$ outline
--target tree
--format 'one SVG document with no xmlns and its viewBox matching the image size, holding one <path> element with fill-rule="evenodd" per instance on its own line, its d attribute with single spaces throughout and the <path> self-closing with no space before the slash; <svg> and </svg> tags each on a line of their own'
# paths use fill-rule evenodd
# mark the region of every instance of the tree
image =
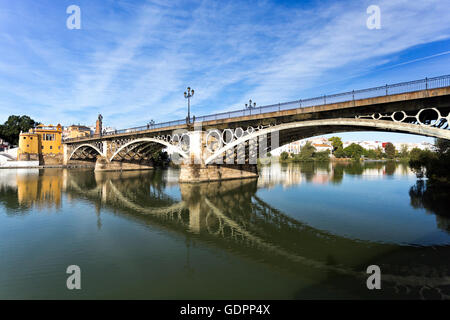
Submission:
<svg viewBox="0 0 450 320">
<path fill-rule="evenodd" d="M 438 138 L 435 141 L 435 148 L 438 154 L 443 155 L 450 152 L 450 140 Z"/>
<path fill-rule="evenodd" d="M 377 147 L 376 151 L 375 149 L 376 159 L 382 159 L 384 155 L 384 154 L 383 150 L 379 147 Z"/>
<path fill-rule="evenodd" d="M 152 155 L 151 157 L 154 165 L 157 166 L 164 166 L 168 164 L 169 160 L 169 156 L 167 152 L 165 151 L 159 150 L 161 151 L 155 151 Z"/>
<path fill-rule="evenodd" d="M 313 156 L 316 151 L 315 147 L 312 145 L 310 141 L 307 141 L 301 148 L 299 153 L 294 159 L 294 160 L 301 161 L 306 161 L 313 160 Z"/>
<path fill-rule="evenodd" d="M 386 155 L 388 159 L 393 159 L 395 158 L 395 154 L 396 150 L 393 144 L 389 142 L 385 145 L 384 149 L 385 148 Z"/>
<path fill-rule="evenodd" d="M 335 136 L 328 139 L 328 141 L 330 141 L 333 147 L 333 154 L 337 149 L 342 148 L 343 148 L 343 143 L 341 138 Z"/>
<path fill-rule="evenodd" d="M 367 149 L 366 156 L 367 158 L 372 159 L 377 159 L 377 154 L 376 150 L 370 149 L 368 151 Z"/>
<path fill-rule="evenodd" d="M 345 148 L 344 151 L 344 152 L 346 156 L 354 159 L 355 160 L 359 160 L 361 156 L 364 152 L 364 148 L 357 144 L 353 143 L 352 144 Z"/>
<path fill-rule="evenodd" d="M 345 153 L 343 147 L 340 147 L 335 150 L 337 151 L 334 151 L 334 154 L 335 158 L 343 158 L 345 157 Z"/>
<path fill-rule="evenodd" d="M 323 151 L 317 152 L 314 154 L 314 159 L 318 161 L 328 161 L 330 157 L 330 152 L 327 150 Z"/>
<path fill-rule="evenodd" d="M 12 144 L 18 144 L 19 136 L 20 132 L 28 132 L 30 128 L 34 128 L 39 123 L 35 121 L 28 116 L 21 116 L 11 115 L 3 125 L 0 125 L 0 138 L 5 140 Z"/>
<path fill-rule="evenodd" d="M 402 144 L 401 147 L 399 154 L 399 155 L 401 159 L 405 159 L 409 157 L 409 155 L 408 146 L 406 144 Z"/>
<path fill-rule="evenodd" d="M 280 159 L 283 161 L 285 161 L 289 158 L 289 154 L 287 152 L 283 151 L 280 155 Z"/>
<path fill-rule="evenodd" d="M 419 161 L 422 153 L 422 150 L 418 148 L 413 148 L 410 152 L 410 164 L 413 163 L 414 163 Z"/>
</svg>

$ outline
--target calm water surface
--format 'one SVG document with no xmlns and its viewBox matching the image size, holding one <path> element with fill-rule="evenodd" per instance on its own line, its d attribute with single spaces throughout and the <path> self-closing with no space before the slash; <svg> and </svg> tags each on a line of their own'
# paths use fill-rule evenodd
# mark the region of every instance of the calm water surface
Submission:
<svg viewBox="0 0 450 320">
<path fill-rule="evenodd" d="M 258 180 L 228 181 L 195 185 L 178 184 L 178 171 L 174 169 L 134 172 L 95 173 L 89 170 L 37 169 L 0 170 L 0 299 L 23 298 L 42 299 L 51 298 L 223 299 L 390 298 L 450 298 L 450 214 L 447 206 L 449 194 L 430 194 L 424 181 L 418 181 L 406 165 L 391 163 L 339 164 L 307 164 L 274 164 L 260 168 L 261 174 Z M 366 286 L 366 267 L 372 264 L 380 265 L 382 273 L 382 290 L 369 291 Z M 74 264 L 81 267 L 82 289 L 70 291 L 66 287 L 66 267 Z"/>
</svg>

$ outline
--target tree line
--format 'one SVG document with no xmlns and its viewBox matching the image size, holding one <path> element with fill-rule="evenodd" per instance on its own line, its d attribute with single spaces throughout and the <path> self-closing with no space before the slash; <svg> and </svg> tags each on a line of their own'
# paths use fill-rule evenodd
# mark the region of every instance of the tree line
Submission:
<svg viewBox="0 0 450 320">
<path fill-rule="evenodd" d="M 329 140 L 333 148 L 332 152 L 331 152 L 334 158 L 360 160 L 361 158 L 375 160 L 401 160 L 406 162 L 413 158 L 415 158 L 424 151 L 418 148 L 414 148 L 410 151 L 407 145 L 402 145 L 398 151 L 393 144 L 389 142 L 384 145 L 384 148 L 378 147 L 375 149 L 366 149 L 359 144 L 353 143 L 344 148 L 342 140 L 340 137 L 331 137 Z M 280 155 L 280 161 L 325 161 L 330 159 L 330 151 L 317 151 L 315 147 L 309 141 L 301 147 L 298 154 L 290 154 L 287 152 L 282 152 Z"/>
<path fill-rule="evenodd" d="M 300 152 L 297 154 L 290 154 L 286 152 L 282 152 L 280 155 L 280 161 L 291 161 L 295 162 L 308 161 L 328 161 L 330 158 L 330 151 L 319 151 L 314 147 L 310 141 L 308 141 L 300 148 Z"/>
</svg>

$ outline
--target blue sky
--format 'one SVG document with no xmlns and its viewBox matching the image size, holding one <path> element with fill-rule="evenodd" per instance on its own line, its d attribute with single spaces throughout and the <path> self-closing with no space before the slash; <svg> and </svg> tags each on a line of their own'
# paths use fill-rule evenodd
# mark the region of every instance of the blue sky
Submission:
<svg viewBox="0 0 450 320">
<path fill-rule="evenodd" d="M 250 98 L 259 105 L 269 104 L 428 77 L 450 74 L 450 0 L 405 1 L 223 1 L 66 0 L 0 0 L 0 122 L 4 122 L 9 114 L 26 114 L 43 123 L 69 125 L 75 123 L 93 125 L 99 112 L 103 114 L 105 125 L 120 128 L 145 125 L 151 118 L 158 122 L 185 118 L 187 108 L 183 93 L 188 85 L 196 90 L 192 103 L 192 113 L 198 116 L 217 112 L 241 109 Z M 400 141 L 425 141 L 424 137 L 382 133 L 349 133 L 342 136 L 346 139 L 370 139 Z M 74 4 L 81 8 L 81 30 L 68 30 L 66 7 Z M 381 29 L 369 30 L 366 25 L 368 5 L 377 4 L 381 10 Z"/>
</svg>

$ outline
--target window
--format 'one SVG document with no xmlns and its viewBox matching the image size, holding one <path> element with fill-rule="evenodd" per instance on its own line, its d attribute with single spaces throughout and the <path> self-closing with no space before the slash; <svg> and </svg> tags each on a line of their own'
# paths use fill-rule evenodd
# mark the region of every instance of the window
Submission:
<svg viewBox="0 0 450 320">
<path fill-rule="evenodd" d="M 26 140 L 26 137 L 23 137 L 24 140 Z"/>
<path fill-rule="evenodd" d="M 44 146 L 41 146 L 41 149 L 44 149 Z"/>
<path fill-rule="evenodd" d="M 34 137 L 30 137 L 30 140 L 34 139 L 32 138 Z"/>
<path fill-rule="evenodd" d="M 52 146 L 50 146 L 50 149 L 52 149 Z"/>
<path fill-rule="evenodd" d="M 44 140 L 49 141 L 55 141 L 55 134 L 44 134 Z"/>
</svg>

